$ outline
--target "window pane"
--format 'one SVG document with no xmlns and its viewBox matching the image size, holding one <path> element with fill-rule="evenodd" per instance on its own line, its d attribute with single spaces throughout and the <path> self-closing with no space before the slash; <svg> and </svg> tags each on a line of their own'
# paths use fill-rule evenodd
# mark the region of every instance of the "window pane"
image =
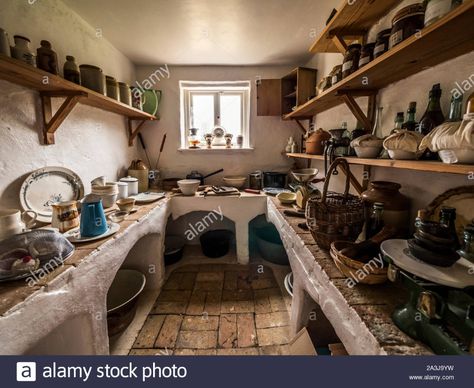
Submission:
<svg viewBox="0 0 474 388">
<path fill-rule="evenodd" d="M 191 123 L 192 127 L 197 128 L 198 130 L 197 134 L 201 140 L 205 133 L 211 132 L 214 127 L 214 119 L 215 115 L 214 110 L 214 95 L 192 94 L 192 112 Z"/>
<path fill-rule="evenodd" d="M 220 94 L 220 110 L 221 126 L 225 129 L 227 133 L 231 133 L 234 137 L 233 143 L 235 144 L 235 136 L 242 134 L 242 108 L 241 95 L 232 95 Z"/>
</svg>

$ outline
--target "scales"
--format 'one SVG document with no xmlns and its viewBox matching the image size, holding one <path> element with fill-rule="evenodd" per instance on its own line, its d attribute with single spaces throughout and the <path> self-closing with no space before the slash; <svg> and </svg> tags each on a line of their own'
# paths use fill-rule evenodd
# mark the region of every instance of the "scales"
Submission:
<svg viewBox="0 0 474 388">
<path fill-rule="evenodd" d="M 317 174 L 319 173 L 319 169 L 309 168 L 306 169 L 296 170 L 291 172 L 292 176 L 299 183 L 296 185 L 289 185 L 295 191 L 297 196 L 296 201 L 297 210 L 302 210 L 303 212 L 306 207 L 306 204 L 309 198 L 320 195 L 319 191 L 310 185 L 310 184 L 322 181 L 320 179 L 316 179 Z"/>
<path fill-rule="evenodd" d="M 430 265 L 418 260 L 409 253 L 407 240 L 387 240 L 380 246 L 385 259 L 389 264 L 388 276 L 391 281 L 400 281 L 409 291 L 409 299 L 406 304 L 396 309 L 391 318 L 400 329 L 411 337 L 421 341 L 431 347 L 436 354 L 449 355 L 463 355 L 474 354 L 474 264 L 462 258 L 452 266 L 447 268 Z"/>
</svg>

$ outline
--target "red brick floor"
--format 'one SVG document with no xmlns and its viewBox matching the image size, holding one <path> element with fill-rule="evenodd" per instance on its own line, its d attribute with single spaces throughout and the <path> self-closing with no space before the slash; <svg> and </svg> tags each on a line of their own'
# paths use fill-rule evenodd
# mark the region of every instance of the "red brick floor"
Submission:
<svg viewBox="0 0 474 388">
<path fill-rule="evenodd" d="M 136 339 L 130 352 L 131 355 L 288 355 L 289 321 L 288 311 L 271 268 L 261 265 L 242 266 L 230 264 L 203 264 L 182 266 L 171 273 Z"/>
</svg>

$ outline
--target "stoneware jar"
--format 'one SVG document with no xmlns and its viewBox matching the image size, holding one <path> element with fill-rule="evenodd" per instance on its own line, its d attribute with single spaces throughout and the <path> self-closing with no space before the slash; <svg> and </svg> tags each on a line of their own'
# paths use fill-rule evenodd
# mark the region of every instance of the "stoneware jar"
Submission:
<svg viewBox="0 0 474 388">
<path fill-rule="evenodd" d="M 69 81 L 79 85 L 81 84 L 81 80 L 79 68 L 77 65 L 73 56 L 68 55 L 67 57 L 66 55 L 66 61 L 64 64 L 63 70 L 64 78 Z"/>
<path fill-rule="evenodd" d="M 33 52 L 30 47 L 30 40 L 24 36 L 15 35 L 14 38 L 15 46 L 11 48 L 11 53 L 12 57 L 21 60 L 29 65 L 36 66 L 35 54 Z"/>
<path fill-rule="evenodd" d="M 10 44 L 7 32 L 1 28 L 0 29 L 0 54 L 6 55 L 7 56 L 11 56 Z"/>
<path fill-rule="evenodd" d="M 384 204 L 384 213 L 383 217 L 385 224 L 397 227 L 402 231 L 406 231 L 409 226 L 409 217 L 410 203 L 408 198 L 399 192 L 401 185 L 395 182 L 379 181 L 374 181 L 370 183 L 368 190 L 362 193 L 362 198 L 368 211 L 373 208 L 373 204 L 377 202 Z"/>
<path fill-rule="evenodd" d="M 128 84 L 122 82 L 118 82 L 119 90 L 119 98 L 121 102 L 127 105 L 132 106 L 132 101 L 131 92 L 130 88 Z"/>
<path fill-rule="evenodd" d="M 37 55 L 36 59 L 37 67 L 52 74 L 57 75 L 59 74 L 59 69 L 57 56 L 56 52 L 52 50 L 51 42 L 44 40 L 40 42 L 41 46 L 37 50 Z"/>
<path fill-rule="evenodd" d="M 111 76 L 106 76 L 106 89 L 107 97 L 109 97 L 116 100 L 119 100 L 119 89 L 118 84 L 115 78 Z"/>
<path fill-rule="evenodd" d="M 106 94 L 105 83 L 105 77 L 102 71 L 99 67 L 87 64 L 79 65 L 81 76 L 81 84 L 85 87 L 104 95 Z"/>
</svg>

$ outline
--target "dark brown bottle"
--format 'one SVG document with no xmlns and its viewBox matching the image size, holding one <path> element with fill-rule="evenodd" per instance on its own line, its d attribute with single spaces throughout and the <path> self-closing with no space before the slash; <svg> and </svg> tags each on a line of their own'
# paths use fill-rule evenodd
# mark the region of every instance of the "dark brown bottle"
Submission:
<svg viewBox="0 0 474 388">
<path fill-rule="evenodd" d="M 442 92 L 439 84 L 434 84 L 429 94 L 429 101 L 427 109 L 419 123 L 417 130 L 423 135 L 425 136 L 431 132 L 434 128 L 440 125 L 445 121 L 445 117 L 441 109 L 440 100 Z M 432 152 L 428 149 L 426 153 L 423 155 L 423 159 L 437 159 L 437 153 Z"/>
<path fill-rule="evenodd" d="M 40 41 L 41 47 L 37 49 L 37 57 L 36 59 L 38 68 L 58 76 L 59 73 L 58 62 L 56 53 L 52 49 L 51 42 L 44 40 Z"/>
<path fill-rule="evenodd" d="M 63 68 L 64 78 L 67 80 L 80 85 L 81 81 L 80 72 L 78 67 L 73 56 L 68 55 L 67 57 L 66 55 L 66 61 Z"/>
<path fill-rule="evenodd" d="M 402 128 L 402 129 L 410 131 L 415 131 L 417 126 L 416 119 L 416 111 L 417 103 L 415 102 L 410 102 L 409 107 L 407 111 L 407 118 L 406 122 L 403 123 Z"/>
</svg>

